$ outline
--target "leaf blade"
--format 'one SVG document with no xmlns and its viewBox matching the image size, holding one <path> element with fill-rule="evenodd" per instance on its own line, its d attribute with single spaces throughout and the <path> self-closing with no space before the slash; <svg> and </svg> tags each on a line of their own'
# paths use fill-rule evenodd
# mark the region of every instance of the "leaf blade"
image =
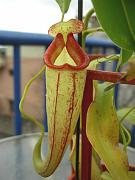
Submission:
<svg viewBox="0 0 135 180">
<path fill-rule="evenodd" d="M 71 0 L 55 0 L 59 6 L 61 10 L 61 11 L 63 14 L 67 13 L 68 10 L 71 2 Z"/>
<path fill-rule="evenodd" d="M 134 52 L 135 42 L 135 23 L 133 19 L 135 19 L 132 17 L 135 17 L 135 12 L 133 9 L 134 6 L 135 8 L 135 2 L 134 0 L 130 0 L 130 2 L 126 0 L 101 0 L 92 0 L 97 16 L 103 28 L 112 41 L 120 47 L 124 49 L 133 50 Z"/>
<path fill-rule="evenodd" d="M 120 180 L 122 179 L 129 180 L 128 171 L 128 162 L 126 152 L 119 148 L 119 123 L 117 118 L 116 111 L 113 105 L 113 91 L 109 91 L 105 92 L 104 89 L 106 88 L 107 84 L 102 84 L 98 86 L 97 86 L 95 91 L 96 97 L 92 104 L 90 106 L 88 110 L 87 117 L 87 126 L 86 132 L 87 136 L 93 147 L 105 164 L 108 170 L 112 177 L 116 180 Z"/>
</svg>

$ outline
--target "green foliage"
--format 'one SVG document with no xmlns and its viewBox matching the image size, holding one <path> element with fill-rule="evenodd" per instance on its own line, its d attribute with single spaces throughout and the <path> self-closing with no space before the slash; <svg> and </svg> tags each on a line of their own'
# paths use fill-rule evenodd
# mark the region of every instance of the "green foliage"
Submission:
<svg viewBox="0 0 135 180">
<path fill-rule="evenodd" d="M 71 0 L 56 0 L 56 1 L 58 4 L 61 10 L 62 14 L 64 14 L 68 11 L 70 4 Z"/>
<path fill-rule="evenodd" d="M 92 16 L 95 11 L 94 12 L 94 8 L 93 8 L 89 10 L 86 15 L 84 19 L 84 27 L 85 25 L 84 30 L 85 30 L 89 29 L 88 28 L 89 21 L 91 16 Z"/>
<path fill-rule="evenodd" d="M 104 89 L 108 86 L 107 82 L 99 85 L 95 86 L 95 98 L 88 110 L 87 116 L 86 133 L 88 138 L 92 145 L 94 149 L 105 164 L 107 169 L 111 175 L 113 179 L 118 180 L 124 179 L 125 180 L 129 180 L 128 173 L 127 156 L 125 151 L 119 148 L 119 122 L 117 118 L 116 110 L 113 104 L 113 90 L 105 92 Z"/>
<path fill-rule="evenodd" d="M 120 66 L 124 65 L 132 55 L 133 53 L 133 51 L 122 49 L 121 50 L 120 57 L 117 68 L 118 70 L 120 67 Z"/>
<path fill-rule="evenodd" d="M 61 32 L 65 40 L 70 32 L 74 33 L 75 32 L 80 33 L 84 27 L 82 35 L 82 43 L 85 48 L 85 40 L 87 36 L 99 31 L 105 31 L 112 41 L 121 48 L 120 58 L 117 56 L 110 56 L 95 60 L 90 63 L 87 69 L 91 70 L 95 70 L 100 63 L 116 59 L 119 59 L 117 70 L 128 61 L 129 68 L 125 74 L 114 84 L 103 83 L 98 85 L 96 81 L 94 81 L 94 100 L 88 108 L 87 117 L 86 132 L 87 136 L 99 158 L 103 160 L 108 171 L 102 173 L 101 178 L 100 176 L 101 172 L 96 159 L 92 158 L 92 177 L 97 177 L 94 179 L 113 180 L 122 180 L 120 179 L 128 180 L 135 179 L 135 173 L 129 171 L 127 154 L 126 153 L 126 148 L 129 144 L 131 139 L 129 133 L 122 123 L 124 119 L 135 125 L 135 107 L 121 109 L 116 112 L 116 108 L 114 106 L 114 93 L 112 88 L 119 83 L 122 78 L 126 78 L 126 80 L 131 80 L 135 78 L 135 57 L 132 55 L 135 49 L 135 0 L 92 0 L 94 7 L 86 14 L 84 21 L 84 25 L 73 20 L 67 21 L 69 23 L 61 22 L 51 26 L 49 33 L 54 36 Z M 19 106 L 21 112 L 24 118 L 28 119 L 35 123 L 41 129 L 41 135 L 34 149 L 33 156 L 33 161 L 36 171 L 41 175 L 46 177 L 52 174 L 59 163 L 56 159 L 57 155 L 61 158 L 70 140 L 75 128 L 76 121 L 80 112 L 79 111 L 84 89 L 82 88 L 80 92 L 74 83 L 74 79 L 71 79 L 72 72 L 65 70 L 64 73 L 69 73 L 69 86 L 67 86 L 67 90 L 66 96 L 63 96 L 62 92 L 66 92 L 65 87 L 68 81 L 66 75 L 66 79 L 60 75 L 59 71 L 57 72 L 55 68 L 47 71 L 48 82 L 47 87 L 50 87 L 50 84 L 54 84 L 48 91 L 57 92 L 49 96 L 47 106 L 48 117 L 55 122 L 49 122 L 50 133 L 49 137 L 50 147 L 47 158 L 43 162 L 41 155 L 41 147 L 44 134 L 44 126 L 36 120 L 33 116 L 30 116 L 24 112 L 23 108 L 24 104 L 24 100 L 31 84 L 35 79 L 45 71 L 45 65 L 38 74 L 36 74 L 27 84 Z M 71 1 L 72 0 L 55 0 L 59 6 L 62 13 L 62 22 L 64 18 L 64 14 L 68 11 Z M 89 19 L 95 11 L 102 27 L 92 29 L 88 29 Z M 71 118 L 67 119 L 65 112 L 73 109 L 74 100 L 79 97 L 80 104 L 75 107 L 75 111 L 73 118 L 75 119 L 74 124 Z M 76 140 L 73 137 L 73 146 L 71 154 L 71 159 L 74 170 L 75 168 L 75 155 L 76 157 L 75 144 Z M 124 147 L 122 150 L 119 146 L 119 135 L 121 135 Z M 65 59 L 65 50 L 64 55 L 62 54 L 60 63 L 63 64 Z M 78 76 L 78 79 L 85 79 L 86 70 L 83 75 Z M 81 165 L 81 147 L 80 145 L 79 164 Z M 58 44 L 56 56 L 59 51 L 60 44 Z M 60 104 L 65 104 L 65 109 L 60 107 Z M 72 93 L 72 89 L 78 90 L 77 93 Z M 68 129 L 67 136 L 65 132 L 65 127 Z M 60 78 L 60 88 L 57 90 Z M 50 111 L 53 107 L 50 105 L 54 104 L 54 110 Z M 59 123 L 55 124 L 57 119 L 59 119 Z M 53 148 L 57 143 L 59 147 Z M 78 88 L 81 84 L 78 80 Z M 74 94 L 72 99 L 70 98 L 71 94 Z M 65 145 L 63 146 L 62 138 L 64 141 Z M 79 170 L 81 173 L 81 166 L 79 166 Z M 60 89 L 62 93 L 57 93 Z M 55 79 L 56 75 L 55 73 L 57 73 L 57 79 Z M 72 127 L 71 125 L 69 121 L 72 121 Z M 71 91 L 69 91 L 69 87 L 71 87 Z M 62 98 L 58 95 L 62 94 Z M 61 100 L 65 98 L 65 102 Z M 64 49 L 67 44 L 64 44 Z M 57 101 L 54 103 L 54 98 Z M 60 133 L 56 130 L 61 130 Z M 74 48 L 71 47 L 75 53 Z M 83 87 L 84 81 L 82 81 Z M 52 111 L 54 114 L 52 117 Z M 56 115 L 57 111 L 58 118 Z M 53 87 L 54 91 L 51 89 Z M 73 84 L 73 87 L 70 85 Z M 52 50 L 51 55 L 52 57 Z"/>
<path fill-rule="evenodd" d="M 134 21 L 135 13 L 134 9 L 135 5 L 135 1 L 133 0 L 127 1 L 129 0 L 92 0 L 98 19 L 102 26 L 105 31 L 110 38 L 115 43 L 120 47 L 124 49 L 131 50 L 135 51 L 135 19 Z"/>
<path fill-rule="evenodd" d="M 123 108 L 118 110 L 117 113 L 119 121 L 122 121 L 126 119 L 126 121 L 130 122 L 131 124 L 135 125 L 135 107 L 131 108 Z"/>
</svg>

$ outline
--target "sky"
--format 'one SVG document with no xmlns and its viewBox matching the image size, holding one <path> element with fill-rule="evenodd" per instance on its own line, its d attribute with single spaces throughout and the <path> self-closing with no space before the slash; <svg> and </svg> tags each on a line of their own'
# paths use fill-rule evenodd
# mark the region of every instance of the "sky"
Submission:
<svg viewBox="0 0 135 180">
<path fill-rule="evenodd" d="M 50 26 L 55 23 L 60 21 L 61 17 L 61 12 L 55 0 L 0 0 L 0 30 L 6 30 L 17 31 L 26 32 L 43 33 L 47 33 Z M 71 18 L 75 18 L 77 14 L 77 4 L 78 0 L 72 0 L 71 3 L 70 8 L 68 12 L 65 16 L 65 20 L 67 20 Z M 92 7 L 91 0 L 84 0 L 84 4 L 83 8 L 84 14 L 86 13 L 88 9 Z"/>
</svg>

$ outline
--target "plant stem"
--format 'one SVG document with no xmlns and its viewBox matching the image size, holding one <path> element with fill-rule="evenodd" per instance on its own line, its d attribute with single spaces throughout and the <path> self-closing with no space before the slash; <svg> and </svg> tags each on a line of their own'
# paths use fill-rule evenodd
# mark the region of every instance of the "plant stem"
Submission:
<svg viewBox="0 0 135 180">
<path fill-rule="evenodd" d="M 84 29 L 85 31 L 88 27 L 89 20 L 92 15 L 95 11 L 93 7 L 92 9 L 89 10 L 86 15 L 84 19 Z"/>
<path fill-rule="evenodd" d="M 125 77 L 125 75 L 124 73 L 121 77 L 116 83 L 112 84 L 105 88 L 105 92 L 106 91 L 112 90 L 111 89 L 116 87 L 116 85 L 120 84 L 121 80 Z M 116 70 L 116 72 L 117 72 L 117 71 Z"/>
<path fill-rule="evenodd" d="M 63 23 L 64 17 L 64 15 L 66 14 L 62 13 L 61 23 L 62 21 Z"/>
<path fill-rule="evenodd" d="M 120 78 L 124 75 L 122 73 L 118 72 L 100 71 L 102 70 L 88 70 L 88 73 L 91 77 L 91 79 L 96 80 L 100 80 L 110 82 L 115 83 L 119 81 L 121 79 L 120 83 L 122 84 L 126 84 L 135 85 L 135 79 L 128 81 L 124 78 L 122 79 Z"/>
<path fill-rule="evenodd" d="M 84 30 L 87 30 L 88 28 L 88 26 L 89 20 L 92 15 L 95 11 L 93 7 L 92 9 L 89 10 L 86 15 L 84 19 Z M 83 38 L 82 36 L 82 48 L 85 49 L 85 43 L 86 37 L 85 34 Z"/>
<path fill-rule="evenodd" d="M 103 28 L 102 27 L 98 27 L 98 28 L 87 29 L 83 31 L 82 36 L 82 46 L 84 50 L 85 48 L 86 37 L 89 35 L 93 35 L 91 34 L 98 32 L 103 32 Z"/>
<path fill-rule="evenodd" d="M 104 31 L 102 27 L 96 27 L 98 28 L 94 28 L 88 29 L 83 31 L 83 35 L 85 36 L 90 35 L 96 32 L 103 32 Z"/>
</svg>

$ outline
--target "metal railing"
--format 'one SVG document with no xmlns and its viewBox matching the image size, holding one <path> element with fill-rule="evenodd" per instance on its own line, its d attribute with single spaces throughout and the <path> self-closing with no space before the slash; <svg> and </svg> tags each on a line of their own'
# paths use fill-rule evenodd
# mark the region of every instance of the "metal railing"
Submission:
<svg viewBox="0 0 135 180">
<path fill-rule="evenodd" d="M 0 45 L 9 45 L 13 46 L 14 49 L 13 54 L 14 82 L 14 103 L 15 123 L 15 134 L 18 135 L 22 133 L 22 122 L 21 115 L 19 109 L 19 104 L 21 96 L 21 80 L 20 63 L 21 59 L 20 50 L 21 45 L 37 45 L 41 46 L 42 45 L 46 47 L 50 44 L 53 39 L 53 38 L 45 34 L 27 33 L 18 32 L 8 31 L 0 31 Z M 111 41 L 102 39 L 90 38 L 86 40 L 86 47 L 89 54 L 91 54 L 92 53 L 94 48 L 100 48 L 101 50 L 101 52 L 99 53 L 105 54 L 107 53 L 107 49 L 109 48 L 113 49 L 116 54 L 119 54 L 119 48 L 112 43 Z M 117 106 L 118 86 L 117 86 L 115 90 L 115 98 L 116 106 Z M 106 67 L 105 63 L 102 63 L 101 65 L 101 69 L 104 70 L 105 70 Z M 116 63 L 114 62 L 112 70 L 114 70 L 116 67 Z"/>
</svg>

